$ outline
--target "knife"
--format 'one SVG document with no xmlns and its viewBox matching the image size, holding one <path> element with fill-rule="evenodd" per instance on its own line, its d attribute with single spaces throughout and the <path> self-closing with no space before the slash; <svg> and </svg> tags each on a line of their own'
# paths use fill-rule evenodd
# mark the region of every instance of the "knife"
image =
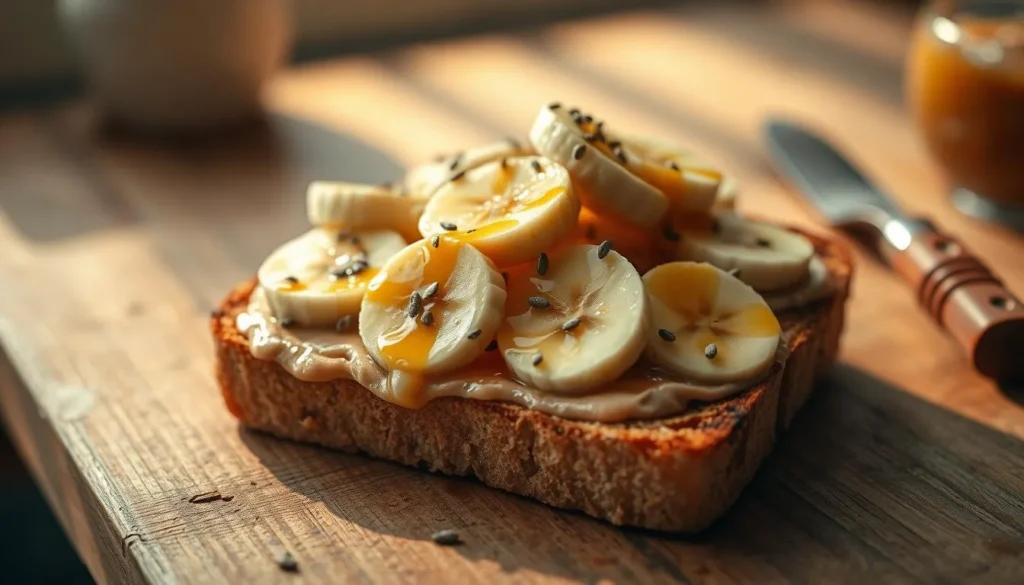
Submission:
<svg viewBox="0 0 1024 585">
<path fill-rule="evenodd" d="M 959 242 L 947 234 L 938 232 L 928 219 L 909 217 L 827 142 L 796 125 L 782 120 L 769 120 L 764 128 L 771 157 L 779 174 L 793 183 L 832 225 L 841 229 L 865 226 L 872 227 L 874 248 L 915 290 L 919 302 L 931 316 L 955 338 L 971 358 L 974 368 L 985 376 L 999 381 L 1024 379 L 1024 306 L 995 275 Z"/>
</svg>

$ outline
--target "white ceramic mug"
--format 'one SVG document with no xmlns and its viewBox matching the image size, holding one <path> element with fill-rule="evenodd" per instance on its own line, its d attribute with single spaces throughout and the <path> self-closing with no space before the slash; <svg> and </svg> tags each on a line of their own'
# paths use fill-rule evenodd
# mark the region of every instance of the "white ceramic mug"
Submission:
<svg viewBox="0 0 1024 585">
<path fill-rule="evenodd" d="M 146 130 L 167 131 L 196 130 L 235 121 L 254 114 L 259 108 L 259 90 L 265 80 L 282 62 L 290 48 L 291 36 L 288 0 L 59 0 L 60 14 L 93 95 L 106 114 L 117 121 Z"/>
</svg>

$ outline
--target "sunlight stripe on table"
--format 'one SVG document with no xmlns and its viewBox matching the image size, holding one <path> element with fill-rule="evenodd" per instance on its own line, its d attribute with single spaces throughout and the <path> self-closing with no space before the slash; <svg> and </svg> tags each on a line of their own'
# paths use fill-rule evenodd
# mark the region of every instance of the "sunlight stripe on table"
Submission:
<svg viewBox="0 0 1024 585">
<path fill-rule="evenodd" d="M 326 62 L 305 66 L 283 73 L 271 83 L 266 92 L 266 102 L 271 110 L 298 116 L 328 125 L 334 130 L 352 134 L 380 149 L 407 165 L 428 160 L 439 152 L 453 150 L 484 141 L 491 137 L 489 132 L 473 125 L 459 114 L 425 99 L 374 60 L 366 57 Z"/>
<path fill-rule="evenodd" d="M 488 37 L 419 47 L 400 53 L 393 61 L 397 69 L 414 83 L 428 87 L 458 107 L 500 122 L 507 131 L 525 135 L 540 106 L 553 101 L 578 106 L 592 112 L 612 125 L 636 132 L 658 135 L 698 148 L 712 158 L 739 158 L 735 150 L 736 139 L 713 128 L 699 131 L 704 125 L 699 114 L 681 108 L 669 118 L 664 112 L 647 110 L 628 98 L 623 92 L 607 91 L 590 80 L 560 68 L 544 55 L 531 49 L 529 43 L 509 37 Z M 452 71 L 458 71 L 457 83 L 453 82 Z"/>
</svg>

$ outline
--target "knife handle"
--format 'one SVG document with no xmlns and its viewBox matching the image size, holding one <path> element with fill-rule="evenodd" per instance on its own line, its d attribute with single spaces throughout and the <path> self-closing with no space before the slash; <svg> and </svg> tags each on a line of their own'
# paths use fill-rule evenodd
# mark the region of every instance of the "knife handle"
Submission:
<svg viewBox="0 0 1024 585">
<path fill-rule="evenodd" d="M 994 274 L 960 243 L 951 237 L 937 232 L 927 223 L 914 232 L 904 250 L 889 243 L 885 248 L 890 264 L 917 290 L 918 300 L 931 316 L 955 338 L 971 357 L 975 369 L 987 377 L 998 380 L 1024 380 L 1024 304 L 1011 293 Z"/>
</svg>

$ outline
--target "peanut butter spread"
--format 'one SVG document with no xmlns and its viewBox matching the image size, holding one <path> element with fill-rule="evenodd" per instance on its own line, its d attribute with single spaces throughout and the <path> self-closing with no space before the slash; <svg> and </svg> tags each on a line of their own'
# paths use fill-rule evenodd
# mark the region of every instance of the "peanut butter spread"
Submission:
<svg viewBox="0 0 1024 585">
<path fill-rule="evenodd" d="M 275 316 L 265 291 L 257 286 L 251 297 L 247 310 L 238 316 L 237 327 L 247 336 L 253 357 L 275 361 L 300 380 L 318 382 L 342 379 L 353 380 L 382 399 L 407 408 L 420 408 L 434 398 L 451 397 L 503 401 L 570 419 L 608 422 L 669 417 L 683 412 L 691 400 L 710 401 L 722 399 L 759 383 L 763 378 L 713 386 L 684 381 L 642 359 L 621 378 L 586 395 L 568 395 L 538 390 L 520 382 L 509 372 L 497 350 L 487 351 L 471 365 L 452 373 L 431 377 L 420 384 L 400 384 L 370 356 L 361 340 L 354 322 L 347 330 L 283 327 Z M 776 312 L 796 308 L 827 297 L 833 291 L 827 270 L 819 258 L 813 258 L 807 282 L 795 288 L 764 296 L 770 307 Z M 787 342 L 796 331 L 787 328 L 782 334 L 776 356 L 777 363 L 785 360 Z"/>
</svg>

